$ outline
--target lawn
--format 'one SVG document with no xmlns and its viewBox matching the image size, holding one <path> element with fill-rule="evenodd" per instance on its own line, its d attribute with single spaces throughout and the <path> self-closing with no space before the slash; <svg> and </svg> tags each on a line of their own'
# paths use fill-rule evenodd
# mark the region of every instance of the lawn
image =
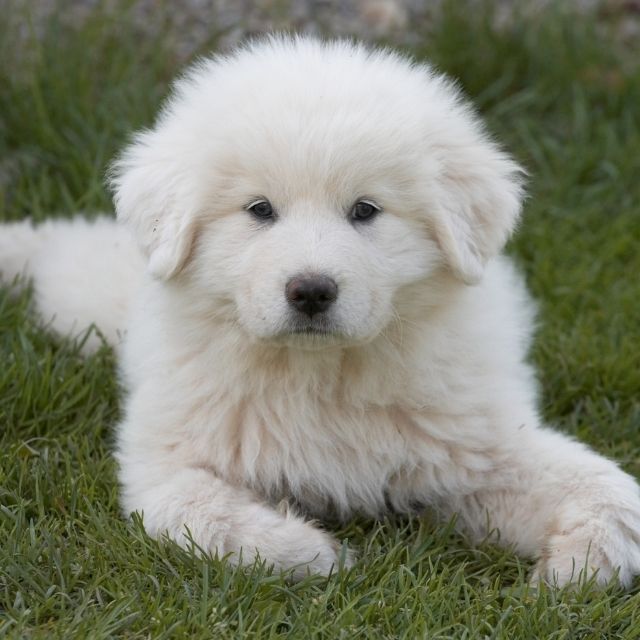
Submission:
<svg viewBox="0 0 640 640">
<path fill-rule="evenodd" d="M 291 584 L 262 565 L 242 569 L 146 538 L 140 522 L 126 523 L 119 513 L 115 464 L 110 455 L 112 425 L 119 415 L 114 356 L 106 346 L 87 360 L 79 355 L 78 344 L 55 338 L 29 312 L 29 295 L 6 286 L 0 290 L 0 635 L 12 638 L 182 638 L 640 638 L 640 579 L 629 593 L 613 585 L 601 592 L 588 583 L 575 590 L 531 589 L 526 585 L 530 564 L 488 544 L 474 549 L 448 525 L 429 520 L 355 521 L 334 531 L 358 551 L 360 560 L 349 573 Z M 491 6 L 451 3 L 439 19 L 425 26 L 421 45 L 411 51 L 457 77 L 494 132 L 529 170 L 529 196 L 521 229 L 509 247 L 540 303 L 539 329 L 531 357 L 539 372 L 543 412 L 549 422 L 616 459 L 636 478 L 640 474 L 640 46 L 620 40 L 620 15 L 613 11 L 598 16 L 555 8 L 505 24 L 495 20 Z M 159 19 L 154 38 L 133 27 L 124 3 L 118 11 L 95 10 L 79 29 L 54 18 L 29 24 L 16 9 L 0 14 L 0 221 L 113 210 L 104 183 L 105 167 L 133 129 L 149 123 L 182 61 L 172 50 L 172 25 Z M 216 48 L 215 32 L 202 52 Z"/>
</svg>

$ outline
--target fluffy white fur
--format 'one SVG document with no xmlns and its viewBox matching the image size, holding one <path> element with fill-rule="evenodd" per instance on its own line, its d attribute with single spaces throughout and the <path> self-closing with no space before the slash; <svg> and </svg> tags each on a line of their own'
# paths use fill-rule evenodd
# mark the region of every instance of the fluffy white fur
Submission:
<svg viewBox="0 0 640 640">
<path fill-rule="evenodd" d="M 522 193 L 518 166 L 488 138 L 477 119 L 448 80 L 395 54 L 346 43 L 321 43 L 312 39 L 270 39 L 196 65 L 180 80 L 154 127 L 139 134 L 114 166 L 113 184 L 120 227 L 108 220 L 10 224 L 0 230 L 0 268 L 9 279 L 24 268 L 34 278 L 38 311 L 63 333 L 95 322 L 116 345 L 126 325 L 127 335 L 121 350 L 122 374 L 128 392 L 116 439 L 124 512 L 140 511 L 149 534 L 185 541 L 186 528 L 201 547 L 247 561 L 257 554 L 281 568 L 326 573 L 338 562 L 339 544 L 317 525 L 277 506 L 283 499 L 311 517 L 381 514 L 389 506 L 405 512 L 427 504 L 479 540 L 496 527 L 500 542 L 537 559 L 536 575 L 563 583 L 576 579 L 584 566 L 603 583 L 617 572 L 625 585 L 640 571 L 640 495 L 635 481 L 612 462 L 540 424 L 533 371 L 525 361 L 534 311 L 519 275 L 499 252 L 517 223 Z M 297 334 L 284 293 L 288 279 L 309 272 L 329 275 L 338 284 L 338 298 L 327 314 L 328 334 Z M 352 205 L 362 199 L 374 201 L 383 211 L 370 222 L 357 223 L 348 218 Z M 277 212 L 276 221 L 258 222 L 246 208 L 255 199 L 269 199 Z"/>
</svg>

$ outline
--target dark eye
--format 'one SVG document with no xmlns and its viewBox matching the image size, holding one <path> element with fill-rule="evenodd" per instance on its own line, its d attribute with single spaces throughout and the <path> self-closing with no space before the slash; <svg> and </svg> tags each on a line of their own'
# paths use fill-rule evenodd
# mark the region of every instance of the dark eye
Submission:
<svg viewBox="0 0 640 640">
<path fill-rule="evenodd" d="M 380 212 L 380 208 L 371 202 L 365 201 L 358 201 L 353 207 L 351 211 L 351 217 L 354 222 L 362 222 L 370 220 L 376 216 Z"/>
<path fill-rule="evenodd" d="M 260 200 L 253 203 L 247 206 L 247 210 L 253 214 L 256 217 L 260 219 L 272 219 L 275 215 L 272 206 L 268 201 L 264 200 Z"/>
</svg>

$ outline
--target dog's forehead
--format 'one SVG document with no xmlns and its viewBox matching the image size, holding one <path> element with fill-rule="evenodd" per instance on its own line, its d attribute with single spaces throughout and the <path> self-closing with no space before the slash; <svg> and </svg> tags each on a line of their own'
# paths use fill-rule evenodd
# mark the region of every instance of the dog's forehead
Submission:
<svg viewBox="0 0 640 640">
<path fill-rule="evenodd" d="M 330 126 L 323 126 L 325 114 L 305 122 L 294 122 L 282 115 L 270 121 L 272 126 L 262 121 L 244 129 L 242 144 L 238 144 L 238 138 L 228 132 L 214 156 L 212 163 L 218 173 L 227 177 L 226 184 L 233 184 L 236 189 L 273 198 L 281 202 L 307 198 L 340 200 L 375 194 L 396 184 L 406 186 L 413 176 L 418 180 L 418 169 L 424 162 L 423 153 L 414 138 L 390 137 L 374 126 L 356 121 L 349 124 L 349 116 L 342 122 L 333 121 Z"/>
<path fill-rule="evenodd" d="M 382 51 L 371 52 L 363 47 L 344 42 L 321 44 L 315 41 L 278 39 L 265 42 L 228 57 L 215 58 L 196 67 L 179 82 L 169 110 L 175 112 L 190 111 L 180 115 L 181 122 L 192 122 L 201 128 L 200 134 L 208 130 L 215 134 L 248 141 L 257 139 L 273 145 L 297 146 L 352 145 L 376 137 L 390 141 L 418 135 L 422 124 L 429 121 L 438 121 L 451 110 L 455 92 L 427 68 L 414 64 L 398 55 Z"/>
<path fill-rule="evenodd" d="M 299 193 L 328 192 L 347 199 L 371 191 L 371 185 L 411 180 L 415 168 L 432 154 L 430 150 L 444 146 L 442 139 L 456 99 L 455 91 L 425 67 L 417 66 L 396 55 L 370 51 L 344 43 L 324 46 L 300 42 L 269 43 L 227 58 L 215 59 L 197 67 L 179 83 L 160 124 L 172 130 L 177 149 L 189 150 L 189 165 L 210 175 L 219 174 L 234 193 L 271 194 L 277 188 L 287 200 Z"/>
<path fill-rule="evenodd" d="M 217 127 L 220 135 L 234 136 L 237 140 L 242 132 L 243 139 L 258 139 L 274 146 L 283 145 L 290 149 L 302 146 L 348 146 L 374 138 L 395 140 L 418 135 L 422 117 L 420 108 L 410 102 L 411 96 L 397 92 L 388 78 L 374 87 L 354 78 L 352 83 L 337 86 L 326 77 L 299 77 L 291 80 L 295 85 L 287 84 L 287 77 L 266 74 L 217 98 L 208 110 L 211 114 L 210 124 Z"/>
</svg>

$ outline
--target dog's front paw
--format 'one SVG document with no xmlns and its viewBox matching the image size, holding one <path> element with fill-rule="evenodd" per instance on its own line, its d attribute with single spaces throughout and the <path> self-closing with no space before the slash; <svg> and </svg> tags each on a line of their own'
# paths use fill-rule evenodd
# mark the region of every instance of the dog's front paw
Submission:
<svg viewBox="0 0 640 640">
<path fill-rule="evenodd" d="M 534 571 L 533 581 L 542 580 L 554 585 L 561 586 L 595 576 L 596 583 L 605 585 L 617 574 L 620 581 L 624 586 L 629 586 L 634 576 L 640 574 L 640 504 L 626 507 L 602 507 L 586 511 L 581 514 L 574 513 L 559 526 L 553 527 L 550 531 L 544 548 Z"/>
<path fill-rule="evenodd" d="M 292 513 L 281 514 L 261 506 L 252 511 L 253 518 L 242 523 L 240 527 L 230 532 L 233 542 L 232 549 L 237 555 L 240 551 L 245 561 L 253 558 L 253 549 L 264 560 L 273 565 L 278 570 L 290 572 L 293 579 L 298 580 L 313 574 L 327 576 L 341 568 L 348 568 L 353 564 L 354 558 L 352 552 L 345 550 L 335 538 L 312 523 Z"/>
<path fill-rule="evenodd" d="M 343 554 L 341 545 L 335 538 L 308 522 L 289 519 L 287 523 L 286 540 L 283 554 L 279 554 L 280 561 L 275 563 L 285 570 L 293 569 L 292 575 L 294 579 L 300 579 L 311 574 L 316 574 L 326 576 L 338 570 L 341 566 L 347 568 L 353 564 L 354 556 L 350 550 Z"/>
</svg>

